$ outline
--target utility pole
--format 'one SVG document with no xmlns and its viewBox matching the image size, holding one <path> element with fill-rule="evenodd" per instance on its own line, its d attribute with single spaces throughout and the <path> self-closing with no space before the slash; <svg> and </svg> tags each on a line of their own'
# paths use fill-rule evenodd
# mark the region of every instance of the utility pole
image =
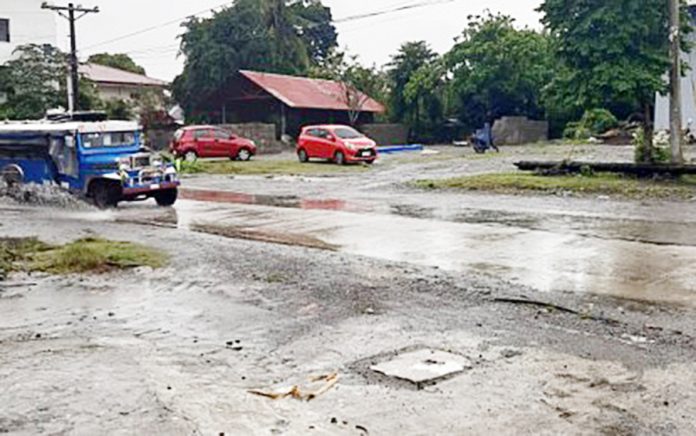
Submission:
<svg viewBox="0 0 696 436">
<path fill-rule="evenodd" d="M 79 110 L 79 73 L 78 69 L 79 65 L 77 53 L 76 32 L 75 25 L 76 21 L 90 13 L 99 13 L 99 7 L 89 8 L 84 8 L 80 5 L 76 6 L 72 3 L 69 3 L 68 6 L 55 6 L 44 2 L 41 7 L 47 9 L 55 11 L 61 16 L 65 18 L 69 21 L 70 29 L 70 44 L 71 48 L 70 57 L 70 78 L 69 83 L 71 92 L 69 94 L 71 97 L 70 105 L 73 111 Z M 82 14 L 76 17 L 76 13 Z M 67 10 L 67 16 L 65 13 Z"/>
<path fill-rule="evenodd" d="M 680 0 L 669 0 L 670 36 L 670 57 L 671 61 L 670 82 L 670 135 L 671 161 L 674 165 L 683 163 L 682 142 L 682 109 L 681 70 L 681 9 Z"/>
</svg>

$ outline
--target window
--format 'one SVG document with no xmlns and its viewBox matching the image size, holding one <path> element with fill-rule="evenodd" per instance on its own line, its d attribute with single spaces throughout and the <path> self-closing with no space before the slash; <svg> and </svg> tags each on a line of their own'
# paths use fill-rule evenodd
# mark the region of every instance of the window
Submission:
<svg viewBox="0 0 696 436">
<path fill-rule="evenodd" d="M 364 135 L 351 128 L 339 128 L 335 129 L 335 135 L 342 139 L 351 139 L 362 138 Z"/>
<path fill-rule="evenodd" d="M 230 139 L 231 134 L 223 130 L 216 129 L 215 131 L 214 129 L 214 137 L 217 139 L 225 140 Z"/>
<path fill-rule="evenodd" d="M 0 19 L 0 42 L 10 42 L 10 24 L 9 19 Z"/>
<path fill-rule="evenodd" d="M 105 132 L 103 133 L 86 133 L 81 135 L 83 148 L 115 147 L 131 146 L 135 144 L 135 132 Z"/>
<path fill-rule="evenodd" d="M 209 131 L 206 129 L 199 129 L 194 131 L 194 138 L 197 139 L 207 138 L 210 137 Z"/>
<path fill-rule="evenodd" d="M 318 129 L 317 132 L 317 136 L 320 138 L 325 139 L 329 139 L 330 137 L 330 133 L 326 130 L 322 129 Z"/>
</svg>

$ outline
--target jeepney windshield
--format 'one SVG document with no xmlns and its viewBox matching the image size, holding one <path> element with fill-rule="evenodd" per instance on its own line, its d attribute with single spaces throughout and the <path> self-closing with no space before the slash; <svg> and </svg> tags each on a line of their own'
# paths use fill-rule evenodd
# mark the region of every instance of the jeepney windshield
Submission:
<svg viewBox="0 0 696 436">
<path fill-rule="evenodd" d="M 86 149 L 108 147 L 126 147 L 134 145 L 136 140 L 136 136 L 135 132 L 96 132 L 92 133 L 85 133 L 81 134 L 81 138 L 82 146 Z"/>
</svg>

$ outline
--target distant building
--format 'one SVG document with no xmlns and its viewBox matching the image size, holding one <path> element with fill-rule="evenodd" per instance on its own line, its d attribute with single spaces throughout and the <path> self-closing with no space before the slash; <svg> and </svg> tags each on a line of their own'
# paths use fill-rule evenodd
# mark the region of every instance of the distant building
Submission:
<svg viewBox="0 0 696 436">
<path fill-rule="evenodd" d="M 696 127 L 696 50 L 692 50 L 689 54 L 683 54 L 683 57 L 690 67 L 686 74 L 682 79 L 682 122 L 685 129 L 691 121 L 694 130 Z M 656 98 L 655 115 L 655 131 L 669 130 L 670 126 L 670 100 L 669 96 L 658 95 Z M 688 7 L 693 25 L 696 25 L 696 0 L 691 0 Z M 692 44 L 696 44 L 696 31 L 689 36 L 689 40 Z"/>
<path fill-rule="evenodd" d="M 335 81 L 241 70 L 224 90 L 208 99 L 206 110 L 196 114 L 187 114 L 187 116 L 205 114 L 210 120 L 221 124 L 236 123 L 275 123 L 278 137 L 285 134 L 297 137 L 302 126 L 310 124 L 333 123 L 349 124 L 351 111 L 358 115 L 357 124 L 373 123 L 375 114 L 384 112 L 383 105 L 362 93 L 355 96 L 360 103 L 351 105 L 347 100 L 345 86 Z"/>
<path fill-rule="evenodd" d="M 137 100 L 142 93 L 151 90 L 164 91 L 169 85 L 167 82 L 149 77 L 144 75 L 133 73 L 110 67 L 90 63 L 80 65 L 79 70 L 84 77 L 96 84 L 100 96 L 103 100 L 112 101 L 116 100 L 131 101 Z"/>
<path fill-rule="evenodd" d="M 17 47 L 29 44 L 46 44 L 57 46 L 58 34 L 57 16 L 53 11 L 41 9 L 42 0 L 0 0 L 0 66 L 13 58 L 13 53 Z"/>
</svg>

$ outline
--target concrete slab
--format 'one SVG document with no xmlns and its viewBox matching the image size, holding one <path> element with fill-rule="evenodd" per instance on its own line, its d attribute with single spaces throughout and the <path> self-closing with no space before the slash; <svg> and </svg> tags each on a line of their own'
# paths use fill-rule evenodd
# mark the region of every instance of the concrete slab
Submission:
<svg viewBox="0 0 696 436">
<path fill-rule="evenodd" d="M 469 365 L 469 361 L 466 357 L 442 351 L 426 349 L 401 354 L 391 360 L 371 367 L 370 369 L 390 377 L 401 379 L 417 384 L 429 382 L 434 382 L 438 380 L 464 371 Z"/>
</svg>

